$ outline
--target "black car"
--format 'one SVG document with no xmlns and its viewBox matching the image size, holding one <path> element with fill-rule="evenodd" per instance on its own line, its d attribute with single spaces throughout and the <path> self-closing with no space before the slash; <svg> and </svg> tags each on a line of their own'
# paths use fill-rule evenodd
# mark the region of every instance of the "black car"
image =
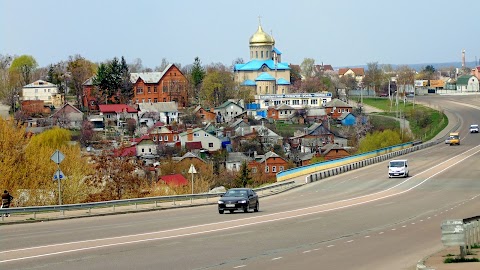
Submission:
<svg viewBox="0 0 480 270">
<path fill-rule="evenodd" d="M 246 213 L 251 209 L 253 209 L 255 213 L 259 211 L 259 200 L 257 195 L 252 189 L 248 188 L 232 188 L 227 191 L 218 201 L 218 210 L 220 214 L 223 214 L 226 209 L 232 214 L 235 210 L 242 210 Z"/>
</svg>

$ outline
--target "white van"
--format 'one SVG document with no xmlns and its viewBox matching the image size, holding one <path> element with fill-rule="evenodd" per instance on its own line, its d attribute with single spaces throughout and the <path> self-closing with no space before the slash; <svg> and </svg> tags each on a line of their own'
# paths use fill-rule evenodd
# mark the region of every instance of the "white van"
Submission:
<svg viewBox="0 0 480 270">
<path fill-rule="evenodd" d="M 389 162 L 388 169 L 388 174 L 389 178 L 396 177 L 408 177 L 409 173 L 408 160 L 404 159 L 402 160 L 393 160 Z"/>
</svg>

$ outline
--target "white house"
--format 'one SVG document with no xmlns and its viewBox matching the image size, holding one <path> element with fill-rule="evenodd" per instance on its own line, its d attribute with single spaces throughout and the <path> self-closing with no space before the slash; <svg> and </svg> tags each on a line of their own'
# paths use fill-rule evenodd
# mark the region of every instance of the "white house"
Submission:
<svg viewBox="0 0 480 270">
<path fill-rule="evenodd" d="M 252 160 L 252 159 L 240 152 L 229 152 L 226 159 L 225 164 L 225 166 L 226 170 L 231 171 L 239 171 L 241 167 L 243 162 L 246 162 L 248 165 L 248 162 Z"/>
<path fill-rule="evenodd" d="M 139 103 L 138 105 L 139 109 L 139 113 L 140 123 L 146 123 L 147 126 L 150 127 L 158 121 L 166 124 L 170 124 L 174 122 L 179 122 L 179 116 L 178 107 L 176 102 L 158 102 L 156 103 Z"/>
<path fill-rule="evenodd" d="M 57 86 L 51 83 L 42 80 L 38 80 L 34 82 L 27 85 L 22 88 L 22 100 L 42 100 L 47 105 L 61 106 L 63 104 L 63 100 L 62 96 L 59 92 L 59 90 Z"/>
<path fill-rule="evenodd" d="M 457 92 L 479 92 L 479 79 L 476 77 L 472 75 L 466 75 L 458 77 L 456 82 Z"/>
<path fill-rule="evenodd" d="M 244 108 L 238 104 L 234 102 L 230 101 L 227 101 L 215 108 L 214 107 L 214 112 L 216 115 L 216 119 L 218 123 L 228 122 L 232 121 L 235 117 L 243 113 L 244 112 Z"/>
<path fill-rule="evenodd" d="M 185 147 L 187 143 L 200 142 L 203 149 L 207 149 L 209 151 L 215 151 L 220 150 L 222 146 L 220 139 L 208 133 L 204 130 L 200 128 L 196 128 L 194 129 L 188 128 L 187 131 L 179 134 L 180 142 L 182 147 Z"/>
</svg>

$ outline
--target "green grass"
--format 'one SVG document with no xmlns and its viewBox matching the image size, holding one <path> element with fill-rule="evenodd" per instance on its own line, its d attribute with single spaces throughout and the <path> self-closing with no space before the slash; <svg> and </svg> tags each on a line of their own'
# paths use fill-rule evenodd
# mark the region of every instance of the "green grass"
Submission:
<svg viewBox="0 0 480 270">
<path fill-rule="evenodd" d="M 427 141 L 434 137 L 448 125 L 448 119 L 445 114 L 425 106 L 408 102 L 404 104 L 401 100 L 398 107 L 392 105 L 389 99 L 381 98 L 364 98 L 363 100 L 364 104 L 375 107 L 384 111 L 379 115 L 384 115 L 396 117 L 397 115 L 397 111 L 406 117 L 410 124 L 410 128 L 413 134 L 414 139 L 420 139 Z"/>
<path fill-rule="evenodd" d="M 370 122 L 373 126 L 374 130 L 382 131 L 388 129 L 395 130 L 399 130 L 400 128 L 400 123 L 394 119 L 386 117 L 380 114 L 376 115 L 371 115 L 369 116 Z"/>
<path fill-rule="evenodd" d="M 479 262 L 479 259 L 477 258 L 462 258 L 464 259 L 457 257 L 453 258 L 446 258 L 444 261 L 444 263 L 454 263 L 471 262 Z"/>
</svg>

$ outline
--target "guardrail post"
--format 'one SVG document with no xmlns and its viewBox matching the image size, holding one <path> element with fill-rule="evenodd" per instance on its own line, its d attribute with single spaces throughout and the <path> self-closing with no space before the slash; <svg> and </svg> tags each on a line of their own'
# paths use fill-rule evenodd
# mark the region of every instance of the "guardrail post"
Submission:
<svg viewBox="0 0 480 270">
<path fill-rule="evenodd" d="M 115 211 L 115 204 L 113 204 L 113 209 L 112 209 L 114 213 Z"/>
<path fill-rule="evenodd" d="M 90 216 L 91 212 L 91 208 L 88 208 L 88 213 Z"/>
<path fill-rule="evenodd" d="M 175 203 L 175 199 L 173 199 L 173 205 L 177 205 Z"/>
<path fill-rule="evenodd" d="M 36 212 L 33 213 L 33 218 L 36 219 Z"/>
<path fill-rule="evenodd" d="M 153 202 L 155 203 L 155 208 L 159 207 L 158 206 L 157 201 Z"/>
<path fill-rule="evenodd" d="M 135 205 L 135 209 L 137 209 L 137 203 L 133 204 Z"/>
</svg>

